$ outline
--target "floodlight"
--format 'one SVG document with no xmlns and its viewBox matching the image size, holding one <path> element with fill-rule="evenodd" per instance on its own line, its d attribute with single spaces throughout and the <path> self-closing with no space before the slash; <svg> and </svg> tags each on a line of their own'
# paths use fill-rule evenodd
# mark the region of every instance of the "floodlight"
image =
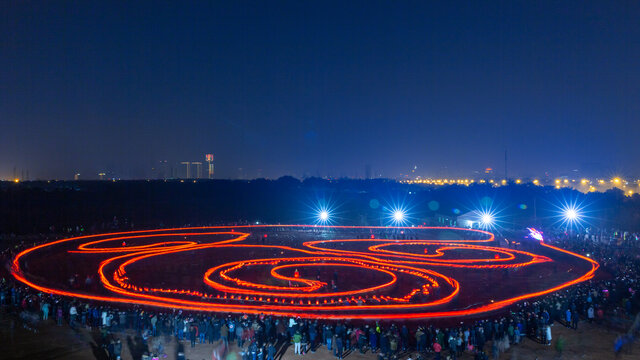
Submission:
<svg viewBox="0 0 640 360">
<path fill-rule="evenodd" d="M 399 222 L 403 222 L 405 218 L 405 214 L 403 210 L 398 209 L 394 211 L 393 212 L 393 217 L 394 221 Z"/>
<path fill-rule="evenodd" d="M 492 215 L 488 213 L 483 213 L 480 218 L 480 220 L 481 224 L 485 226 L 489 226 L 493 224 L 494 223 L 494 219 Z"/>
<path fill-rule="evenodd" d="M 564 217 L 569 221 L 574 221 L 578 219 L 579 217 L 579 215 L 577 209 L 573 208 L 567 208 L 564 212 Z"/>
</svg>

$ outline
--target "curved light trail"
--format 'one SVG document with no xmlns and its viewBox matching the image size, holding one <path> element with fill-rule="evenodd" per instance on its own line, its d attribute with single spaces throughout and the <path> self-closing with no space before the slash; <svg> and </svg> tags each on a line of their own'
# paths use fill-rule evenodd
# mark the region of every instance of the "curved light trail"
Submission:
<svg viewBox="0 0 640 360">
<path fill-rule="evenodd" d="M 428 227 L 409 228 L 289 225 L 250 225 L 231 227 L 178 228 L 91 235 L 60 240 L 23 250 L 13 259 L 12 272 L 16 279 L 43 292 L 92 300 L 209 312 L 259 313 L 310 318 L 341 319 L 398 319 L 431 318 L 472 315 L 501 309 L 516 302 L 550 293 L 592 278 L 599 265 L 591 259 L 541 242 L 540 247 L 546 255 L 492 246 L 494 235 L 486 231 L 454 228 Z M 497 270 L 542 269 L 550 263 L 568 261 L 580 264 L 584 272 L 574 271 L 542 289 L 515 291 L 464 309 L 454 301 L 462 289 L 473 287 L 472 278 Z M 60 281 L 47 276 L 44 269 L 56 267 L 55 259 L 68 259 L 75 273 L 94 275 L 99 279 L 100 289 L 68 288 Z M 167 265 L 179 266 L 186 256 L 190 264 L 211 263 L 187 285 L 161 276 Z M 460 240 L 399 240 L 374 238 L 401 229 L 418 237 L 445 231 L 455 233 Z M 269 241 L 278 244 L 265 244 L 266 233 L 292 235 L 293 239 Z M 329 271 L 340 272 L 339 288 L 325 275 Z M 470 274 L 460 279 L 451 274 L 462 270 Z M 297 235 L 301 238 L 314 240 L 297 242 Z M 333 239 L 316 240 L 329 236 Z"/>
</svg>

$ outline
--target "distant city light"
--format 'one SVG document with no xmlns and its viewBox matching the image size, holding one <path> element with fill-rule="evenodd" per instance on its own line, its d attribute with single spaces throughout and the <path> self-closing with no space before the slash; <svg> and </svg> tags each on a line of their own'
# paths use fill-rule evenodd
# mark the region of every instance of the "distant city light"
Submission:
<svg viewBox="0 0 640 360">
<path fill-rule="evenodd" d="M 323 222 L 324 222 L 328 221 L 329 217 L 329 215 L 328 211 L 324 210 L 319 213 L 319 219 Z"/>
<path fill-rule="evenodd" d="M 640 181 L 627 179 L 617 176 L 606 180 L 600 179 L 578 178 L 571 179 L 563 177 L 550 180 L 543 180 L 539 178 L 527 179 L 517 178 L 512 182 L 515 184 L 524 184 L 531 183 L 537 186 L 552 185 L 555 189 L 572 188 L 585 193 L 601 191 L 605 191 L 613 187 L 621 188 L 626 196 L 632 196 L 627 187 L 629 184 L 640 185 Z M 484 178 L 473 179 L 465 178 L 452 179 L 448 178 L 439 179 L 435 178 L 422 178 L 418 176 L 414 179 L 401 180 L 400 183 L 415 184 L 420 184 L 438 186 L 443 186 L 454 185 L 471 186 L 475 184 L 489 184 L 493 187 L 509 186 L 510 182 L 506 179 Z"/>
<path fill-rule="evenodd" d="M 404 212 L 401 210 L 395 210 L 393 213 L 393 219 L 397 222 L 401 222 L 404 220 L 405 216 Z"/>
</svg>

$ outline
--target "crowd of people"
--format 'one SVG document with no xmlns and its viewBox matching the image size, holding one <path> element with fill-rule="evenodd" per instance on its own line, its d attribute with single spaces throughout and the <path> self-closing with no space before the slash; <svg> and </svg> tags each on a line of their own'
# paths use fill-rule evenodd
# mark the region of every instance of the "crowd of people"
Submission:
<svg viewBox="0 0 640 360">
<path fill-rule="evenodd" d="M 100 329 L 104 348 L 111 359 L 119 359 L 123 350 L 121 339 L 116 335 L 122 331 L 135 331 L 146 347 L 147 353 L 140 354 L 141 358 L 158 358 L 166 353 L 166 344 L 162 339 L 169 335 L 185 346 L 196 347 L 205 344 L 213 345 L 213 358 L 223 358 L 229 351 L 236 351 L 243 360 L 272 360 L 279 357 L 292 346 L 293 353 L 302 355 L 314 352 L 322 346 L 340 360 L 351 352 L 375 354 L 379 359 L 392 359 L 398 357 L 444 358 L 455 359 L 466 353 L 477 359 L 499 358 L 501 353 L 527 339 L 563 352 L 564 340 L 553 336 L 553 325 L 557 325 L 578 329 L 583 321 L 615 327 L 615 321 L 624 320 L 621 326 L 627 326 L 639 308 L 640 242 L 637 234 L 610 232 L 588 233 L 556 232 L 548 231 L 545 241 L 560 247 L 590 256 L 599 262 L 607 276 L 585 282 L 533 300 L 516 304 L 506 311 L 481 320 L 460 322 L 453 326 L 445 326 L 434 323 L 414 321 L 405 323 L 308 320 L 303 318 L 285 318 L 266 315 L 192 313 L 178 309 L 170 310 L 132 306 L 120 306 L 40 293 L 12 280 L 7 271 L 12 256 L 26 244 L 32 245 L 33 241 L 16 241 L 14 246 L 2 252 L 2 260 L 5 266 L 0 285 L 0 303 L 5 310 L 17 314 L 38 314 L 39 319 L 74 328 Z M 637 326 L 637 322 L 621 335 L 611 347 L 620 352 L 632 342 Z"/>
</svg>

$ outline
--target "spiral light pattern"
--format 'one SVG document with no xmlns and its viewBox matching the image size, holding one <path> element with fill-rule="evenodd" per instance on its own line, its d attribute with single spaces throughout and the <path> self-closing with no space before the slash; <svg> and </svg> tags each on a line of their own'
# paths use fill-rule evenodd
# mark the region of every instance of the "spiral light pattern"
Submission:
<svg viewBox="0 0 640 360">
<path fill-rule="evenodd" d="M 433 318 L 473 315 L 500 309 L 516 302 L 546 294 L 592 278 L 599 265 L 592 259 L 543 243 L 538 247 L 544 254 L 491 246 L 495 236 L 486 231 L 452 228 L 410 228 L 283 225 L 185 228 L 114 233 L 70 238 L 33 247 L 19 253 L 13 260 L 12 272 L 16 279 L 43 292 L 92 300 L 209 312 L 257 313 L 331 319 L 392 319 Z M 516 290 L 489 301 L 486 296 L 469 305 L 459 303 L 460 292 L 470 281 L 469 289 L 478 288 L 474 281 L 492 272 L 517 272 L 524 268 L 529 273 L 548 271 L 550 263 L 562 264 L 567 262 L 574 264 L 568 271 L 547 282 L 541 289 L 533 281 L 529 289 Z M 57 265 L 59 273 L 95 275 L 100 286 L 96 288 L 69 287 L 57 276 L 50 276 Z M 457 235 L 455 240 L 396 240 L 375 238 L 405 231 L 410 232 L 417 238 L 446 231 Z M 175 278 L 176 269 L 198 269 L 203 266 L 202 272 L 196 273 L 186 281 Z M 266 239 L 283 233 L 294 236 L 285 241 Z M 330 281 L 332 271 L 337 280 L 335 288 Z M 311 241 L 297 241 L 298 232 L 302 239 Z M 351 238 L 355 234 L 362 238 Z"/>
</svg>

